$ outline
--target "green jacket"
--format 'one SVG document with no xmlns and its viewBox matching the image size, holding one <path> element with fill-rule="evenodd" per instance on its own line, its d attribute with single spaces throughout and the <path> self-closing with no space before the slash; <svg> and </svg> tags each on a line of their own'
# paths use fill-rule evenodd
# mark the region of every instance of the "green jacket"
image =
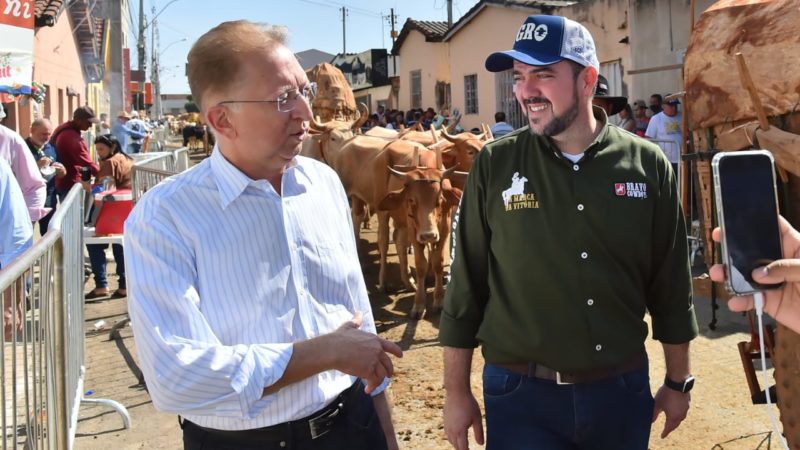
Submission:
<svg viewBox="0 0 800 450">
<path fill-rule="evenodd" d="M 698 334 L 693 306 L 686 230 L 675 178 L 669 162 L 658 146 L 609 124 L 602 112 L 594 110 L 604 128 L 577 164 L 567 160 L 549 138 L 531 135 L 527 126 L 487 145 L 474 162 L 454 221 L 452 278 L 447 290 L 440 325 L 440 342 L 447 347 L 474 348 L 480 343 L 488 363 L 535 362 L 567 373 L 618 365 L 643 347 L 648 331 L 644 312 L 651 313 L 654 338 L 669 344 L 686 343 Z"/>
</svg>

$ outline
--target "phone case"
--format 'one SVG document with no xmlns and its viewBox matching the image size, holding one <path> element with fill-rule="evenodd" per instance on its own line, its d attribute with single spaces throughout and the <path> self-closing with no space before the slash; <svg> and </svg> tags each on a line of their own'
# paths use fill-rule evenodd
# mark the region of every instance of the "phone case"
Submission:
<svg viewBox="0 0 800 450">
<path fill-rule="evenodd" d="M 775 197 L 776 210 L 780 211 L 778 207 L 777 188 L 775 174 L 775 161 L 772 153 L 766 150 L 746 150 L 744 151 L 722 152 L 717 153 L 713 158 L 711 163 L 713 178 L 715 203 L 717 214 L 717 223 L 721 230 L 723 236 L 725 236 L 725 224 L 720 185 L 719 167 L 721 160 L 728 157 L 732 157 L 748 155 L 763 155 L 769 157 L 772 167 L 772 178 L 773 190 Z M 722 260 L 725 267 L 726 277 L 725 289 L 728 293 L 736 296 L 754 294 L 756 290 L 741 292 L 736 291 L 730 283 L 731 278 L 730 265 L 729 263 L 730 259 L 725 238 L 721 240 Z"/>
</svg>

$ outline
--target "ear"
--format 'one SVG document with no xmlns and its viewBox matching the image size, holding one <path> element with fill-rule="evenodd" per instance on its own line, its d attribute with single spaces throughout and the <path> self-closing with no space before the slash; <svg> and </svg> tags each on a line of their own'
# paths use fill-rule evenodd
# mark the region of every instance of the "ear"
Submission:
<svg viewBox="0 0 800 450">
<path fill-rule="evenodd" d="M 443 191 L 445 202 L 450 206 L 455 207 L 459 204 L 462 194 L 462 190 L 454 187 L 450 187 L 449 189 L 444 189 Z"/>
<path fill-rule="evenodd" d="M 579 82 L 582 84 L 579 87 L 581 91 L 585 96 L 589 97 L 593 96 L 594 92 L 598 79 L 598 72 L 596 68 L 592 66 L 586 66 L 582 72 L 579 78 Z"/>
<path fill-rule="evenodd" d="M 237 135 L 234 125 L 230 120 L 229 111 L 226 107 L 217 105 L 213 106 L 206 112 L 205 117 L 208 124 L 213 128 L 217 135 L 221 135 L 228 139 L 234 139 Z"/>
<path fill-rule="evenodd" d="M 378 206 L 378 210 L 385 211 L 390 211 L 396 209 L 401 206 L 404 196 L 404 190 L 390 192 L 382 199 Z"/>
</svg>

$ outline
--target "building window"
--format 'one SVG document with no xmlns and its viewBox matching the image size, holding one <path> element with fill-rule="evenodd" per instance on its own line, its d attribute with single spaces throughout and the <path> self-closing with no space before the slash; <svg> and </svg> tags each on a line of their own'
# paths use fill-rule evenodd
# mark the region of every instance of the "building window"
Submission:
<svg viewBox="0 0 800 450">
<path fill-rule="evenodd" d="M 43 117 L 49 120 L 51 117 L 51 111 L 52 93 L 49 85 L 44 85 L 45 94 L 46 94 L 44 102 L 44 113 Z"/>
<path fill-rule="evenodd" d="M 526 118 L 515 97 L 514 85 L 512 69 L 508 70 L 496 73 L 495 77 L 496 85 L 496 112 L 503 111 L 506 115 L 506 122 L 516 129 L 528 124 Z"/>
<path fill-rule="evenodd" d="M 477 88 L 477 75 L 475 74 L 464 76 L 465 107 L 465 114 L 478 114 Z"/>
<path fill-rule="evenodd" d="M 451 105 L 451 88 L 450 84 L 442 81 L 438 81 L 435 88 L 436 90 L 435 94 L 436 104 L 436 110 L 439 111 L 447 110 L 449 113 Z"/>
<path fill-rule="evenodd" d="M 411 108 L 421 108 L 422 97 L 421 80 L 421 70 L 410 71 L 411 87 L 410 91 L 411 93 Z"/>
</svg>

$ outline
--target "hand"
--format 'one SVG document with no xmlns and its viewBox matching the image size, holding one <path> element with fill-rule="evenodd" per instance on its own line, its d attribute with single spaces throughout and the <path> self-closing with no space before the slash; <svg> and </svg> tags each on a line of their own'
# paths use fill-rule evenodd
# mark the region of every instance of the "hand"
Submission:
<svg viewBox="0 0 800 450">
<path fill-rule="evenodd" d="M 469 450 L 468 427 L 472 427 L 476 443 L 480 445 L 484 445 L 484 440 L 482 418 L 480 408 L 473 394 L 469 391 L 465 392 L 452 393 L 451 391 L 446 391 L 444 410 L 444 427 L 447 438 L 451 445 L 457 450 Z"/>
<path fill-rule="evenodd" d="M 365 390 L 367 394 L 371 393 L 383 382 L 385 378 L 393 375 L 393 364 L 387 353 L 397 356 L 402 358 L 402 349 L 396 344 L 371 333 L 359 330 L 362 324 L 363 316 L 361 312 L 357 312 L 350 321 L 346 322 L 331 334 L 333 348 L 336 352 L 336 361 L 333 368 L 342 372 L 365 379 L 367 383 Z"/>
<path fill-rule="evenodd" d="M 669 433 L 676 429 L 687 416 L 691 398 L 690 393 L 682 393 L 662 385 L 657 392 L 655 398 L 655 402 L 652 422 L 655 422 L 662 411 L 665 413 L 666 419 L 664 428 L 661 434 L 662 439 L 666 438 Z"/>
<path fill-rule="evenodd" d="M 51 165 L 52 161 L 49 157 L 44 156 L 37 161 L 38 168 L 41 169 L 50 165 Z"/>
<path fill-rule="evenodd" d="M 765 267 L 757 268 L 752 273 L 754 280 L 760 283 L 769 284 L 785 282 L 784 286 L 779 289 L 768 290 L 764 292 L 764 310 L 773 318 L 796 332 L 800 333 L 800 234 L 783 217 L 779 217 L 779 221 L 784 259 L 774 261 Z M 727 306 L 733 311 L 740 312 L 754 309 L 754 301 L 752 296 L 738 296 L 730 298 Z M 725 282 L 725 267 L 720 264 L 714 264 L 709 271 L 712 280 L 718 282 Z M 721 231 L 718 227 L 712 231 L 712 237 L 715 242 L 721 242 Z"/>
<path fill-rule="evenodd" d="M 66 175 L 66 169 L 61 163 L 55 162 L 50 165 L 56 170 L 56 177 L 62 177 Z"/>
</svg>

